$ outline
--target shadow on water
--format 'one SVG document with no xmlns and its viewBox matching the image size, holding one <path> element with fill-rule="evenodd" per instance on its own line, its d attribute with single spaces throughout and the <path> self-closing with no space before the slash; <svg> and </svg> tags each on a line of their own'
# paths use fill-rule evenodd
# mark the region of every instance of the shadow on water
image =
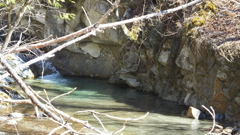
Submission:
<svg viewBox="0 0 240 135">
<path fill-rule="evenodd" d="M 182 106 L 177 104 L 177 103 L 164 100 L 160 99 L 156 94 L 148 92 L 140 91 L 129 87 L 125 85 L 113 84 L 109 84 L 106 79 L 96 79 L 85 77 L 65 77 L 58 75 L 56 76 L 47 76 L 42 79 L 44 80 L 38 79 L 37 81 L 38 83 L 33 83 L 31 80 L 30 83 L 32 88 L 41 90 L 42 89 L 53 92 L 58 95 L 62 94 L 76 87 L 78 88 L 74 92 L 69 95 L 61 98 L 68 98 L 79 99 L 79 101 L 84 100 L 90 100 L 88 104 L 92 104 L 97 103 L 93 101 L 99 101 L 106 104 L 102 106 L 89 106 L 76 104 L 71 104 L 71 108 L 86 109 L 92 109 L 111 110 L 120 111 L 118 110 L 131 111 L 139 111 L 146 112 L 159 113 L 169 115 L 177 115 L 177 116 L 187 109 L 186 106 Z M 112 101 L 126 104 L 132 108 L 109 108 L 110 106 L 106 108 L 104 106 L 111 103 Z M 63 107 L 69 107 L 69 105 L 61 105 Z M 38 82 L 42 82 L 42 85 Z M 55 102 L 56 106 L 58 103 Z M 59 101 L 59 106 L 61 103 Z"/>
<path fill-rule="evenodd" d="M 53 104 L 58 108 L 70 114 L 77 111 L 88 110 L 93 110 L 124 118 L 136 118 L 142 116 L 147 112 L 151 113 L 144 119 L 137 121 L 127 123 L 127 127 L 124 131 L 124 135 L 162 135 L 173 134 L 196 135 L 201 135 L 205 133 L 203 129 L 212 125 L 211 121 L 201 121 L 185 118 L 180 114 L 187 109 L 185 106 L 181 106 L 176 103 L 163 100 L 156 95 L 152 93 L 135 90 L 124 85 L 109 84 L 107 80 L 103 79 L 97 79 L 81 77 L 64 77 L 58 74 L 54 75 L 44 76 L 44 79 L 26 80 L 26 81 L 34 90 L 39 91 L 47 90 L 48 95 L 50 98 L 67 92 L 71 90 L 75 87 L 78 87 L 73 93 L 59 98 L 53 101 Z M 122 122 L 112 121 L 104 117 L 100 117 L 104 122 L 108 130 L 113 131 L 122 127 Z M 89 114 L 78 114 L 74 116 L 83 120 L 88 120 L 90 123 L 97 120 Z M 29 113 L 29 110 L 33 110 L 31 106 L 25 106 L 21 105 L 21 111 L 24 113 Z M 55 128 L 50 125 L 44 128 Z M 93 123 L 93 125 L 99 126 L 99 123 Z M 43 97 L 45 92 L 40 92 Z M 36 128 L 34 132 L 36 132 Z"/>
</svg>

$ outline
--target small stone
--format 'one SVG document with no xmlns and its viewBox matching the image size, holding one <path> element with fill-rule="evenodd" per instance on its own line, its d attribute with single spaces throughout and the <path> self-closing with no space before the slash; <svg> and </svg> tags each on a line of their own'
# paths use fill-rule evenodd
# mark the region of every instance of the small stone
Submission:
<svg viewBox="0 0 240 135">
<path fill-rule="evenodd" d="M 19 113 L 11 113 L 7 116 L 11 117 L 20 118 L 24 116 L 23 114 Z"/>
<path fill-rule="evenodd" d="M 187 113 L 187 117 L 198 119 L 201 112 L 201 111 L 196 108 L 190 106 Z"/>
<path fill-rule="evenodd" d="M 7 120 L 7 124 L 10 125 L 16 125 L 18 123 L 14 120 Z"/>
<path fill-rule="evenodd" d="M 234 128 L 232 127 L 225 127 L 227 128 L 223 129 L 223 134 L 231 134 L 233 132 Z"/>
<path fill-rule="evenodd" d="M 0 121 L 6 121 L 7 119 L 7 117 L 1 116 L 0 117 Z"/>
</svg>

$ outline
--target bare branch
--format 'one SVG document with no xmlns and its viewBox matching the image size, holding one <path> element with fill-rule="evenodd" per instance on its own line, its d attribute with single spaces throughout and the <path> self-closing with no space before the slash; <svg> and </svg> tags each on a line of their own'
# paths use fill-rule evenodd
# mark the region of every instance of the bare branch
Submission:
<svg viewBox="0 0 240 135">
<path fill-rule="evenodd" d="M 4 27 L 0 28 L 0 31 L 6 28 L 7 26 L 6 24 Z"/>
<path fill-rule="evenodd" d="M 33 104 L 30 99 L 22 100 L 16 100 L 10 99 L 0 98 L 0 102 L 14 103 L 19 104 Z"/>
<path fill-rule="evenodd" d="M 13 33 L 19 23 L 23 16 L 26 10 L 28 5 L 29 5 L 34 1 L 32 0 L 28 0 L 26 1 L 25 1 L 24 5 L 21 7 L 17 14 L 16 20 L 15 21 L 13 25 L 11 25 L 13 26 L 9 25 L 9 29 L 6 37 L 2 45 L 1 50 L 2 51 L 4 51 L 7 47 L 11 39 Z M 9 20 L 9 23 L 11 23 L 11 20 Z"/>
<path fill-rule="evenodd" d="M 122 21 L 112 23 L 104 24 L 99 25 L 98 28 L 101 29 L 112 28 L 112 27 L 121 25 L 134 22 L 142 20 L 151 18 L 156 16 L 160 16 L 160 15 L 172 13 L 183 9 L 198 3 L 202 1 L 203 0 L 195 0 L 191 2 L 177 7 L 175 8 L 170 9 L 159 12 L 146 15 L 138 17 L 137 17 L 130 19 Z"/>
<path fill-rule="evenodd" d="M 103 128 L 106 133 L 107 133 L 107 131 L 105 127 L 99 118 L 93 113 L 93 115 L 98 121 Z"/>
<path fill-rule="evenodd" d="M 116 134 L 117 133 L 121 132 L 126 128 L 125 124 L 126 126 L 127 121 L 125 121 L 121 129 L 118 130 L 112 133 L 112 135 Z"/>
<path fill-rule="evenodd" d="M 86 110 L 84 111 L 78 111 L 73 114 L 73 115 L 79 113 L 90 113 L 100 115 L 105 116 L 109 118 L 118 120 L 127 121 L 135 121 L 145 118 L 149 113 L 148 111 L 144 116 L 137 118 L 122 118 L 109 115 L 105 113 L 102 113 L 96 112 L 93 110 Z"/>
<path fill-rule="evenodd" d="M 82 36 L 70 41 L 55 48 L 47 53 L 45 53 L 45 54 L 38 57 L 27 62 L 22 65 L 18 66 L 20 67 L 15 68 L 15 70 L 20 70 L 26 68 L 32 64 L 33 64 L 44 59 L 50 58 L 53 57 L 55 52 L 59 51 L 64 48 L 73 44 L 88 37 L 92 35 L 95 35 L 95 31 L 91 31 L 93 32 L 90 32 Z M 0 76 L 0 78 L 1 80 L 5 78 L 10 75 L 9 73 L 5 73 L 5 74 Z"/>
<path fill-rule="evenodd" d="M 62 125 L 52 130 L 48 135 L 52 135 L 58 130 L 64 128 L 64 126 Z M 55 121 L 54 120 L 54 122 L 55 122 Z"/>
</svg>

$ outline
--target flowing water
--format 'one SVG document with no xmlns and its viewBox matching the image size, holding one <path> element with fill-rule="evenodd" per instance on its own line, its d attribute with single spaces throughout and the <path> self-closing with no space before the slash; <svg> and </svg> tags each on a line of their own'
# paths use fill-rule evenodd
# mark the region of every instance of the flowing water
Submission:
<svg viewBox="0 0 240 135">
<path fill-rule="evenodd" d="M 34 90 L 41 91 L 40 94 L 46 97 L 43 91 L 45 89 L 50 99 L 55 96 L 65 93 L 71 90 L 75 87 L 77 88 L 75 91 L 68 95 L 55 99 L 52 103 L 58 108 L 69 114 L 73 114 L 74 112 L 86 110 L 92 110 L 103 113 L 106 113 L 110 115 L 125 118 L 137 118 L 146 114 L 146 112 L 150 112 L 146 118 L 136 121 L 129 121 L 126 125 L 126 129 L 119 134 L 126 135 L 171 135 L 175 134 L 190 135 L 202 135 L 206 133 L 205 129 L 211 127 L 212 123 L 211 121 L 202 121 L 184 117 L 182 114 L 187 108 L 172 102 L 162 100 L 152 93 L 140 91 L 121 85 L 108 84 L 107 80 L 73 77 L 66 77 L 57 74 L 53 75 L 44 76 L 43 79 L 27 80 L 26 81 Z M 35 117 L 27 116 L 20 120 L 16 126 L 8 125 L 4 122 L 0 122 L 0 134 L 4 132 L 8 134 L 16 134 L 17 132 L 21 135 L 34 134 L 38 135 L 48 133 L 58 126 L 49 119 L 36 119 Z M 33 114 L 35 109 L 30 105 L 16 105 L 11 108 L 1 109 L 0 115 L 6 114 L 12 112 L 20 112 L 26 114 Z M 103 116 L 99 116 L 102 122 L 109 133 L 122 128 L 123 121 L 112 120 Z M 103 131 L 103 129 L 94 116 L 88 113 L 79 113 L 74 115 L 74 117 L 84 120 L 88 120 L 90 124 Z M 82 125 L 73 123 L 73 127 L 79 130 L 82 130 Z M 84 129 L 84 133 L 89 131 Z"/>
</svg>

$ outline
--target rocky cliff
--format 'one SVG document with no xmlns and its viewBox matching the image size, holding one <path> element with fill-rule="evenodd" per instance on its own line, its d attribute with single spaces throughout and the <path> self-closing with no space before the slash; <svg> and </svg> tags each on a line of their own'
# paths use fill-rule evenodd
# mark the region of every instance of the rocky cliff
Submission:
<svg viewBox="0 0 240 135">
<path fill-rule="evenodd" d="M 77 43 L 58 52 L 52 61 L 56 68 L 64 75 L 73 75 L 108 78 L 110 83 L 124 83 L 141 90 L 154 92 L 164 99 L 178 102 L 187 105 L 201 108 L 201 105 L 213 106 L 217 113 L 224 114 L 226 118 L 240 118 L 240 69 L 239 48 L 239 23 L 237 23 L 234 31 L 238 31 L 238 38 L 230 32 L 219 34 L 219 29 L 214 29 L 219 21 L 217 21 L 223 14 L 217 6 L 219 3 L 215 1 L 217 3 L 205 2 L 198 5 L 175 13 L 153 18 L 135 23 L 126 25 L 129 30 L 136 28 L 141 31 L 137 33 L 137 40 L 132 40 L 126 35 L 121 27 L 114 29 L 108 29 L 101 33 L 97 33 L 97 36 L 91 37 L 83 41 Z M 47 36 L 51 34 L 58 36 L 67 34 L 76 31 L 89 25 L 88 21 L 81 7 L 83 6 L 92 23 L 96 23 L 104 13 L 109 9 L 110 5 L 107 1 L 101 0 L 81 0 L 74 4 L 66 4 L 62 10 L 76 14 L 76 18 L 70 21 L 65 21 L 57 19 L 54 10 L 47 10 L 45 19 L 43 23 L 44 27 L 43 36 Z M 156 11 L 178 6 L 184 3 L 169 0 L 166 2 L 159 0 L 143 1 L 145 0 L 133 0 L 129 1 L 122 1 L 119 7 L 119 12 L 122 19 L 126 19 Z M 117 21 L 116 13 L 112 13 L 105 23 Z M 225 13 L 225 19 L 228 14 L 239 14 L 239 9 L 233 10 Z M 234 23 L 230 18 L 230 23 Z M 229 23 L 225 25 L 235 25 Z"/>
</svg>

